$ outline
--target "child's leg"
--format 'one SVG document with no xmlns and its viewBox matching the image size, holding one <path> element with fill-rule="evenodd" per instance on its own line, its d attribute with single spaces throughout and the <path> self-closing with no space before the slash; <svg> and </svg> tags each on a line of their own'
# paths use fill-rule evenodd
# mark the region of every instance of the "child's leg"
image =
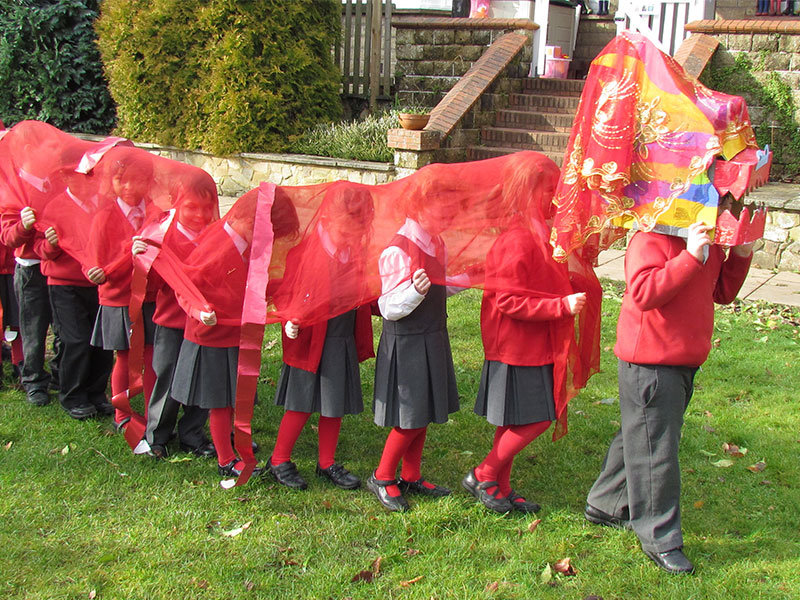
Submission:
<svg viewBox="0 0 800 600">
<path fill-rule="evenodd" d="M 339 437 L 342 418 L 328 417 L 320 415 L 318 429 L 318 448 L 319 465 L 322 469 L 326 469 L 332 465 L 335 461 L 335 455 Z"/>
<path fill-rule="evenodd" d="M 394 480 L 396 476 L 397 467 L 401 459 L 405 454 L 409 447 L 419 435 L 420 431 L 424 432 L 427 428 L 407 429 L 403 429 L 399 427 L 394 427 L 389 434 L 386 441 L 380 462 L 375 472 L 375 478 L 379 480 Z M 395 485 L 387 486 L 386 490 L 391 497 L 401 496 L 399 488 Z"/>
<path fill-rule="evenodd" d="M 421 479 L 421 460 L 427 433 L 427 428 L 422 428 L 417 435 L 409 445 L 402 458 L 401 479 L 408 482 L 414 482 Z M 430 483 L 424 482 L 428 486 L 433 487 Z"/>
<path fill-rule="evenodd" d="M 291 460 L 291 455 L 296 442 L 302 430 L 310 416 L 310 413 L 287 410 L 282 418 L 272 456 L 271 463 L 275 466 Z"/>
<path fill-rule="evenodd" d="M 223 408 L 212 408 L 209 412 L 209 427 L 212 439 L 217 452 L 218 464 L 221 466 L 225 466 L 236 459 L 231 440 L 233 414 L 234 410 L 232 406 Z M 240 469 L 243 468 L 243 461 L 238 461 L 234 468 Z"/>
<path fill-rule="evenodd" d="M 480 481 L 499 481 L 503 468 L 510 465 L 516 455 L 550 426 L 550 420 L 519 426 L 508 426 L 500 435 L 495 437 L 495 444 L 485 459 L 475 470 L 476 478 Z M 493 494 L 494 488 L 487 490 L 489 494 Z M 501 497 L 505 497 L 501 487 Z"/>
<path fill-rule="evenodd" d="M 144 410 L 144 417 L 147 421 L 148 409 L 150 400 L 155 383 L 156 375 L 153 366 L 153 357 L 154 345 L 144 345 L 144 369 L 143 378 Z"/>
<path fill-rule="evenodd" d="M 111 387 L 112 397 L 127 390 L 129 386 L 129 368 L 128 364 L 129 354 L 129 350 L 117 350 L 114 364 L 111 375 Z M 120 411 L 115 409 L 115 422 L 120 423 L 126 416 Z"/>
</svg>

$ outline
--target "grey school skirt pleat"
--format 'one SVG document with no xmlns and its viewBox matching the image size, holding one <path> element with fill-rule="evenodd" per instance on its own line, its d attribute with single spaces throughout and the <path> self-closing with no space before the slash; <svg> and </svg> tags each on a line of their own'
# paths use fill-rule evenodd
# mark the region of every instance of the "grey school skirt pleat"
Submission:
<svg viewBox="0 0 800 600">
<path fill-rule="evenodd" d="M 328 328 L 317 373 L 310 372 L 284 364 L 276 391 L 275 404 L 284 406 L 286 410 L 311 413 L 317 412 L 326 417 L 341 417 L 347 414 L 360 414 L 363 410 L 363 401 L 359 368 L 355 339 L 353 334 L 355 311 L 350 312 L 329 321 Z M 337 325 L 337 320 L 341 320 L 341 327 Z"/>
<path fill-rule="evenodd" d="M 236 390 L 236 383 L 239 348 L 235 346 L 223 348 L 201 346 L 184 338 L 181 347 L 172 381 L 171 395 L 178 402 L 187 406 L 195 406 L 205 409 L 230 407 L 234 405 Z"/>
<path fill-rule="evenodd" d="M 19 307 L 14 287 L 14 283 L 13 274 L 0 274 L 0 302 L 3 308 L 3 328 L 10 327 L 19 327 Z"/>
<path fill-rule="evenodd" d="M 474 410 L 476 414 L 486 417 L 487 421 L 495 426 L 522 425 L 544 421 L 551 421 L 556 419 L 553 392 L 553 365 L 535 366 L 515 366 L 496 361 L 485 360 Z"/>
<path fill-rule="evenodd" d="M 374 405 L 374 421 L 377 425 L 410 429 L 424 427 L 431 423 L 446 423 L 451 413 L 459 410 L 459 400 L 448 333 L 446 329 L 421 334 L 395 335 L 387 332 L 385 328 L 380 340 L 376 361 Z"/>
<path fill-rule="evenodd" d="M 129 333 L 131 325 L 128 306 L 108 306 L 100 305 L 94 327 L 90 343 L 94 346 L 103 348 L 107 350 L 129 350 Z M 142 305 L 145 339 L 145 344 L 150 345 L 154 344 L 155 326 L 152 319 L 155 309 L 155 302 L 147 302 Z"/>
</svg>

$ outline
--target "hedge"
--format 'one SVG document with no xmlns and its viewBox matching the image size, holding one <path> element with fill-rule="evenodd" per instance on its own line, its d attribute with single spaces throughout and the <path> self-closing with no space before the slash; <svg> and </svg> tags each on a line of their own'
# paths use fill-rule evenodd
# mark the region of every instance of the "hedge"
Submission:
<svg viewBox="0 0 800 600">
<path fill-rule="evenodd" d="M 64 130 L 87 133 L 105 134 L 113 128 L 115 120 L 115 108 L 107 87 L 95 42 L 93 23 L 98 13 L 96 0 L 0 0 L 0 112 L 0 116 L 7 126 L 25 119 L 39 119 Z"/>
<path fill-rule="evenodd" d="M 337 0 L 261 0 L 257 1 L 231 0 L 104 0 L 96 28 L 110 88 L 118 107 L 118 134 L 138 140 L 208 151 L 215 154 L 283 151 L 306 129 L 318 123 L 332 121 L 340 116 L 340 76 L 330 53 L 339 33 L 341 8 Z"/>
</svg>

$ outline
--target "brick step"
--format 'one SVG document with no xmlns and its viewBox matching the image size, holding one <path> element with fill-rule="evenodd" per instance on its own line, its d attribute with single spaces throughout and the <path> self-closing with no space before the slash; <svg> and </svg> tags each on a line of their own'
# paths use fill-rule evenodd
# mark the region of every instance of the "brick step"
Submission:
<svg viewBox="0 0 800 600">
<path fill-rule="evenodd" d="M 570 132 L 574 121 L 574 115 L 551 112 L 544 113 L 527 110 L 520 110 L 502 109 L 497 111 L 495 124 L 499 127 L 516 127 L 541 131 Z"/>
<path fill-rule="evenodd" d="M 484 146 L 517 148 L 548 152 L 564 152 L 567 147 L 570 134 L 545 131 L 537 131 L 512 128 L 486 127 L 481 129 L 481 142 Z"/>
<path fill-rule="evenodd" d="M 481 160 L 511 154 L 524 149 L 521 148 L 473 146 L 467 147 L 467 160 Z M 540 152 L 550 158 L 560 167 L 562 163 L 564 154 L 557 152 Z"/>
<path fill-rule="evenodd" d="M 580 96 L 584 86 L 584 80 L 557 79 L 541 78 L 528 78 L 523 81 L 523 90 L 527 92 L 548 93 L 548 94 L 568 96 Z"/>
<path fill-rule="evenodd" d="M 554 112 L 571 113 L 574 115 L 577 111 L 579 101 L 578 97 L 543 94 L 521 93 L 521 94 L 509 94 L 509 106 L 517 110 L 533 109 L 543 112 Z"/>
</svg>

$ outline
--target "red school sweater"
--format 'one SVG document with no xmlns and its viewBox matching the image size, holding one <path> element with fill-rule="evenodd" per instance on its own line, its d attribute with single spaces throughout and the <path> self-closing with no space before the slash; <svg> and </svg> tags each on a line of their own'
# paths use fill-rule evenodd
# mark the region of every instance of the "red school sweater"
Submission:
<svg viewBox="0 0 800 600">
<path fill-rule="evenodd" d="M 34 240 L 36 232 L 34 228 L 29 229 L 25 229 L 22 223 L 19 211 L 10 211 L 0 215 L 0 243 L 10 248 L 14 249 L 14 256 L 26 259 L 39 259 L 34 250 Z"/>
<path fill-rule="evenodd" d="M 149 277 L 159 285 L 156 297 L 156 307 L 152 322 L 160 326 L 183 330 L 186 323 L 186 314 L 179 304 L 172 288 L 152 269 Z M 175 223 L 164 236 L 163 246 L 168 248 L 183 262 L 196 247 L 196 244 L 179 231 Z M 148 290 L 150 287 L 150 281 L 148 281 Z"/>
<path fill-rule="evenodd" d="M 625 272 L 626 286 L 618 323 L 615 353 L 618 358 L 631 363 L 697 367 L 706 360 L 710 351 L 714 317 L 714 303 L 725 304 L 734 300 L 747 275 L 752 256 L 740 257 L 731 251 L 726 259 L 724 250 L 718 245 L 710 245 L 708 258 L 704 265 L 686 250 L 686 241 L 681 238 L 657 233 L 638 232 L 632 237 L 625 256 Z"/>
<path fill-rule="evenodd" d="M 37 234 L 34 246 L 37 256 L 41 258 L 41 273 L 47 277 L 47 285 L 58 285 L 84 287 L 91 287 L 95 285 L 85 277 L 80 263 L 60 247 L 51 245 L 42 234 Z"/>
</svg>

